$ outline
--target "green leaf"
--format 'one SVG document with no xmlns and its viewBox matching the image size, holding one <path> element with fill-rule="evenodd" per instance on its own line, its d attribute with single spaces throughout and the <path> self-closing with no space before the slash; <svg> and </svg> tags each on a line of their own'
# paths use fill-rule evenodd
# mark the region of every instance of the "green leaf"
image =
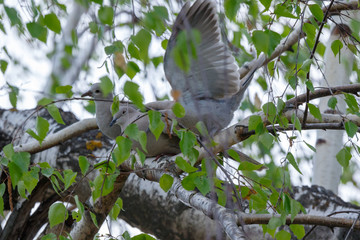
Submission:
<svg viewBox="0 0 360 240">
<path fill-rule="evenodd" d="M 117 52 L 118 52 L 122 53 L 124 48 L 124 46 L 122 42 L 120 41 L 115 41 L 110 45 L 105 47 L 104 50 L 107 55 L 111 55 Z"/>
<path fill-rule="evenodd" d="M 274 138 L 270 133 L 266 132 L 262 134 L 259 137 L 260 142 L 268 149 L 270 150 L 271 145 L 272 146 Z"/>
<path fill-rule="evenodd" d="M 264 11 L 265 11 L 269 10 L 269 8 L 271 4 L 272 0 L 260 0 L 260 3 L 265 7 Z"/>
<path fill-rule="evenodd" d="M 241 162 L 240 157 L 238 153 L 238 152 L 233 149 L 229 148 L 231 149 L 226 150 L 227 154 L 233 159 L 238 162 Z"/>
<path fill-rule="evenodd" d="M 82 216 L 79 211 L 72 211 L 71 214 L 72 218 L 78 222 L 82 219 Z M 77 196 L 78 195 L 74 196 L 77 197 Z"/>
<path fill-rule="evenodd" d="M 348 135 L 348 136 L 352 138 L 357 132 L 358 130 L 358 126 L 351 121 L 347 121 L 346 123 L 345 121 L 345 129 Z"/>
<path fill-rule="evenodd" d="M 46 15 L 45 14 L 44 21 L 46 26 L 51 30 L 58 34 L 60 34 L 61 30 L 61 24 L 58 18 L 55 13 L 51 13 Z"/>
<path fill-rule="evenodd" d="M 187 73 L 189 72 L 191 65 L 192 61 L 197 59 L 197 47 L 198 45 L 201 41 L 201 35 L 199 31 L 195 29 L 190 30 L 192 31 L 181 31 L 178 35 L 176 44 L 173 48 L 171 54 L 177 66 L 182 70 Z"/>
<path fill-rule="evenodd" d="M 316 91 L 315 90 L 313 85 L 311 81 L 306 81 L 305 83 L 308 89 L 312 92 Z"/>
<path fill-rule="evenodd" d="M 268 119 L 271 123 L 275 123 L 276 118 L 277 114 L 277 111 L 275 106 L 274 103 L 270 102 L 269 102 L 265 104 L 264 104 L 262 108 L 264 113 Z"/>
<path fill-rule="evenodd" d="M 245 161 L 241 161 L 239 166 L 238 169 L 242 171 L 252 171 L 260 169 L 263 165 L 260 165 L 254 164 L 250 162 Z"/>
<path fill-rule="evenodd" d="M 192 152 L 192 150 L 196 142 L 196 137 L 194 133 L 189 131 L 184 131 L 182 132 L 181 133 L 181 139 L 179 145 L 182 153 L 186 156 L 190 155 Z"/>
<path fill-rule="evenodd" d="M 205 136 L 209 136 L 208 130 L 206 126 L 203 121 L 198 121 L 200 122 L 197 122 L 195 126 L 198 131 L 199 131 L 200 135 Z"/>
<path fill-rule="evenodd" d="M 343 43 L 338 39 L 336 40 L 334 40 L 331 44 L 331 48 L 334 55 L 336 56 L 340 51 L 343 47 Z"/>
<path fill-rule="evenodd" d="M 27 174 L 30 163 L 30 154 L 26 152 L 17 152 L 12 155 L 11 160 L 8 164 L 9 171 L 12 182 L 13 188 L 15 188 L 15 187 L 26 172 Z"/>
<path fill-rule="evenodd" d="M 225 0 L 224 4 L 225 14 L 231 21 L 235 21 L 235 18 L 238 13 L 239 8 L 240 10 L 240 5 L 241 1 L 237 0 Z"/>
<path fill-rule="evenodd" d="M 198 170 L 197 168 L 190 165 L 187 161 L 182 158 L 183 157 L 178 156 L 178 158 L 177 156 L 175 162 L 179 168 L 185 172 L 190 173 L 194 172 Z"/>
<path fill-rule="evenodd" d="M 132 144 L 131 140 L 122 136 L 118 136 L 116 139 L 116 142 L 118 146 L 119 147 L 115 149 L 113 153 L 117 161 L 117 165 L 119 165 L 123 162 L 130 157 L 130 153 L 132 145 Z"/>
<path fill-rule="evenodd" d="M 53 102 L 53 100 L 49 98 L 44 98 L 46 97 L 42 98 L 39 100 L 37 104 L 40 106 L 43 106 L 48 105 Z"/>
<path fill-rule="evenodd" d="M 24 182 L 24 185 L 29 194 L 30 194 L 37 185 L 39 180 L 39 168 L 35 167 L 37 168 L 32 168 L 31 171 L 26 172 L 23 176 L 22 178 Z"/>
<path fill-rule="evenodd" d="M 22 198 L 27 199 L 25 185 L 24 186 L 24 181 L 19 181 L 17 185 L 17 190 L 18 192 L 21 197 Z"/>
<path fill-rule="evenodd" d="M 31 155 L 27 152 L 16 152 L 18 153 L 14 153 L 11 158 L 11 162 L 15 163 L 20 169 L 23 173 L 28 171 L 28 170 L 30 163 L 30 157 Z"/>
<path fill-rule="evenodd" d="M 135 43 L 130 42 L 128 46 L 128 51 L 131 57 L 136 59 L 141 60 L 140 55 L 139 49 L 133 44 Z"/>
<path fill-rule="evenodd" d="M 80 201 L 78 195 L 75 195 L 74 199 L 75 199 L 76 206 L 78 209 L 80 214 L 83 215 L 85 211 L 85 209 L 83 205 Z"/>
<path fill-rule="evenodd" d="M 46 177 L 48 177 L 48 178 L 53 174 L 54 170 L 49 164 L 50 163 L 44 162 L 38 163 L 39 167 L 40 166 L 42 174 Z"/>
<path fill-rule="evenodd" d="M 6 84 L 9 86 L 11 90 L 9 94 L 9 98 L 10 102 L 14 109 L 15 107 L 16 109 L 18 95 L 19 93 L 19 88 L 9 84 L 9 83 Z"/>
<path fill-rule="evenodd" d="M 329 99 L 327 104 L 329 108 L 330 106 L 331 109 L 335 109 L 335 108 L 337 104 L 337 98 L 336 97 L 333 97 L 329 98 Z"/>
<path fill-rule="evenodd" d="M 288 232 L 284 230 L 282 230 L 278 232 L 275 235 L 275 239 L 280 240 L 290 240 L 291 238 L 291 234 Z"/>
<path fill-rule="evenodd" d="M 201 175 L 203 173 L 197 172 L 192 172 L 194 173 L 190 173 L 188 176 L 184 177 L 184 178 L 181 183 L 184 188 L 189 191 L 191 191 L 195 189 L 195 184 L 194 182 L 196 177 Z"/>
<path fill-rule="evenodd" d="M 128 75 L 130 79 L 133 79 L 136 74 L 140 72 L 140 68 L 139 67 L 135 62 L 129 61 L 127 64 L 126 73 L 127 77 Z"/>
<path fill-rule="evenodd" d="M 348 110 L 349 112 L 350 113 L 354 114 L 358 114 L 359 111 L 359 107 L 356 99 L 353 94 L 344 93 L 345 98 L 345 102 L 346 102 L 349 108 Z"/>
<path fill-rule="evenodd" d="M 177 118 L 183 118 L 185 115 L 185 110 L 184 108 L 180 103 L 176 102 L 175 103 L 172 108 L 172 110 L 174 114 Z"/>
<path fill-rule="evenodd" d="M 309 144 L 305 141 L 303 141 L 307 146 L 308 147 L 314 152 L 316 152 L 316 148 Z"/>
<path fill-rule="evenodd" d="M 42 143 L 43 139 L 40 138 L 33 130 L 29 129 L 27 129 L 26 132 L 27 133 L 32 137 L 37 140 L 38 140 L 40 144 Z"/>
<path fill-rule="evenodd" d="M 99 228 L 96 216 L 93 212 L 90 212 L 90 215 L 93 222 L 96 227 Z"/>
<path fill-rule="evenodd" d="M 46 43 L 47 39 L 47 29 L 39 24 L 35 22 L 30 22 L 26 24 L 26 26 L 32 37 L 36 38 L 41 41 L 45 43 Z"/>
<path fill-rule="evenodd" d="M 290 200 L 291 216 L 291 222 L 293 222 L 294 218 L 298 215 L 302 207 L 302 205 L 297 201 L 293 199 Z"/>
<path fill-rule="evenodd" d="M 143 97 L 141 93 L 139 91 L 139 86 L 135 83 L 130 81 L 126 81 L 124 87 L 124 91 L 125 95 L 130 99 L 128 100 L 132 101 L 142 112 L 145 108 L 143 102 Z"/>
<path fill-rule="evenodd" d="M 75 181 L 76 183 L 76 179 L 77 173 L 72 171 L 73 170 L 67 169 L 63 171 L 64 177 L 64 181 L 65 187 L 64 185 L 64 190 L 68 189 Z"/>
<path fill-rule="evenodd" d="M 316 33 L 316 27 L 313 25 L 309 23 L 304 23 L 303 26 L 303 30 L 305 33 L 307 37 L 307 38 L 311 39 L 315 39 Z"/>
<path fill-rule="evenodd" d="M 57 123 L 65 125 L 65 123 L 62 118 L 58 108 L 55 104 L 50 104 L 52 105 L 49 105 L 45 108 L 47 109 L 49 113 Z"/>
<path fill-rule="evenodd" d="M 55 203 L 51 205 L 49 209 L 48 216 L 51 228 L 58 224 L 60 224 L 64 222 L 68 217 L 68 212 L 66 208 L 63 203 Z"/>
<path fill-rule="evenodd" d="M 321 8 L 318 4 L 310 4 L 309 7 L 310 10 L 313 15 L 316 19 L 317 20 L 320 22 L 322 22 L 324 18 L 324 14 Z"/>
<path fill-rule="evenodd" d="M 298 239 L 302 239 L 305 235 L 305 230 L 303 225 L 297 224 L 291 224 L 289 227 L 293 233 L 297 238 Z"/>
<path fill-rule="evenodd" d="M 287 156 L 286 157 L 291 165 L 302 175 L 302 173 L 299 168 L 297 163 L 292 153 L 288 152 Z"/>
<path fill-rule="evenodd" d="M 317 119 L 320 121 L 322 121 L 322 116 L 320 112 L 319 108 L 314 105 L 310 103 L 307 103 L 307 104 L 309 108 L 309 110 L 311 114 L 312 115 Z"/>
<path fill-rule="evenodd" d="M 287 8 L 287 7 L 282 4 L 278 4 L 275 6 L 274 13 L 275 15 L 276 13 L 277 18 L 282 17 L 291 18 L 296 19 L 297 17 L 290 12 Z"/>
<path fill-rule="evenodd" d="M 138 235 L 137 235 L 131 238 L 131 240 L 156 240 L 156 239 L 146 234 L 140 234 Z"/>
<path fill-rule="evenodd" d="M 95 23 L 97 22 L 92 21 L 90 22 L 89 23 L 89 28 L 91 33 L 94 34 L 98 33 L 99 29 L 99 26 Z"/>
<path fill-rule="evenodd" d="M 345 147 L 343 148 L 338 152 L 336 156 L 337 160 L 341 166 L 345 167 L 344 168 L 348 167 L 349 163 L 350 160 L 352 156 L 348 147 Z"/>
<path fill-rule="evenodd" d="M 99 10 L 98 11 L 98 16 L 101 23 L 106 24 L 111 26 L 113 21 L 114 13 L 113 8 L 109 6 L 101 6 Z"/>
<path fill-rule="evenodd" d="M 10 159 L 14 154 L 15 153 L 13 148 L 13 144 L 9 143 L 11 144 L 7 144 L 2 150 L 7 158 Z"/>
<path fill-rule="evenodd" d="M 264 125 L 260 116 L 256 115 L 251 115 L 253 116 L 250 116 L 248 129 L 250 130 L 248 131 L 254 130 L 257 134 L 261 133 L 264 128 Z"/>
<path fill-rule="evenodd" d="M 121 198 L 118 198 L 110 212 L 109 215 L 110 216 L 112 220 L 117 220 L 118 217 L 123 206 L 123 202 Z"/>
<path fill-rule="evenodd" d="M 117 96 L 114 96 L 112 105 L 111 106 L 111 111 L 112 115 L 114 115 L 118 112 L 120 107 L 120 103 L 119 96 L 115 95 Z"/>
<path fill-rule="evenodd" d="M 67 85 L 63 86 L 59 86 L 55 88 L 55 92 L 59 94 L 65 94 L 71 91 L 72 90 L 72 86 L 70 85 Z"/>
<path fill-rule="evenodd" d="M 5 74 L 6 70 L 7 70 L 8 62 L 4 60 L 0 60 L 0 68 L 3 74 Z"/>
<path fill-rule="evenodd" d="M 6 13 L 10 20 L 11 26 L 17 25 L 21 26 L 22 24 L 21 19 L 20 19 L 17 11 L 16 10 L 16 9 L 10 7 L 4 6 L 5 10 Z"/>
<path fill-rule="evenodd" d="M 267 228 L 272 229 L 276 229 L 276 228 L 281 226 L 282 224 L 282 222 L 280 218 L 278 217 L 272 217 L 269 221 L 267 225 Z"/>
<path fill-rule="evenodd" d="M 172 185 L 174 180 L 173 177 L 167 174 L 163 174 L 160 179 L 159 182 L 161 188 L 166 192 L 168 192 L 170 189 Z"/>
<path fill-rule="evenodd" d="M 168 42 L 167 38 L 166 40 L 165 38 L 161 43 L 162 48 L 165 50 L 166 50 Z"/>
<path fill-rule="evenodd" d="M 149 51 L 149 47 L 151 40 L 151 34 L 147 31 L 145 29 L 141 29 L 136 35 L 132 36 L 132 40 L 139 50 L 139 54 L 140 60 L 141 60 L 146 64 L 150 63 L 149 62 L 149 57 L 148 55 Z"/>
<path fill-rule="evenodd" d="M 139 131 L 138 127 L 134 122 L 133 124 L 129 124 L 123 133 L 132 139 L 140 143 L 142 148 L 146 153 L 147 151 L 146 147 L 147 141 L 147 137 L 145 132 L 143 131 Z"/>
<path fill-rule="evenodd" d="M 114 183 L 118 175 L 119 174 L 112 174 L 102 173 L 96 177 L 93 183 L 94 183 L 94 188 L 95 188 L 92 193 L 92 198 L 93 196 L 94 201 L 100 197 L 101 196 L 105 196 L 112 192 L 114 188 Z"/>
<path fill-rule="evenodd" d="M 162 116 L 160 112 L 159 112 L 151 110 L 148 111 L 149 121 L 149 128 L 150 130 L 154 135 L 156 139 L 157 140 L 162 133 L 165 127 L 165 123 L 162 122 L 161 118 Z"/>
<path fill-rule="evenodd" d="M 210 187 L 209 178 L 208 180 L 207 176 L 201 175 L 203 176 L 199 176 L 194 179 L 194 181 L 195 185 L 204 196 L 208 193 L 210 192 Z"/>
<path fill-rule="evenodd" d="M 108 76 L 104 76 L 100 78 L 100 87 L 104 96 L 106 96 L 110 93 L 111 93 L 113 89 L 113 85 L 109 77 Z"/>
<path fill-rule="evenodd" d="M 38 136 L 43 140 L 46 136 L 49 130 L 49 126 L 50 126 L 49 122 L 45 119 L 39 116 L 37 117 L 36 128 Z"/>
</svg>

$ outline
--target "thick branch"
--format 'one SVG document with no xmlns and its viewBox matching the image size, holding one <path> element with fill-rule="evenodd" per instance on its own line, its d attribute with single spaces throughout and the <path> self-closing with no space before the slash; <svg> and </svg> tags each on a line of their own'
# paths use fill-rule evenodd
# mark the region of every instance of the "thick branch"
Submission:
<svg viewBox="0 0 360 240">
<path fill-rule="evenodd" d="M 39 141 L 32 141 L 29 143 L 14 147 L 15 152 L 28 152 L 32 154 L 43 151 L 59 144 L 65 141 L 74 137 L 78 136 L 83 133 L 98 128 L 95 117 L 91 119 L 85 119 L 77 122 L 57 132 L 46 137 L 40 146 Z"/>
<path fill-rule="evenodd" d="M 336 95 L 344 93 L 350 93 L 357 94 L 360 90 L 360 84 L 353 84 L 349 85 L 332 87 L 321 89 L 319 89 L 309 93 L 309 100 L 311 100 L 323 97 L 332 95 Z M 307 94 L 305 93 L 286 101 L 286 106 L 295 106 L 295 107 L 302 104 L 302 103 L 306 102 Z"/>
<path fill-rule="evenodd" d="M 110 211 L 119 197 L 121 191 L 128 177 L 127 173 L 123 174 L 120 174 L 117 178 L 114 184 L 114 190 L 106 196 L 98 198 L 95 202 L 93 206 L 90 211 L 95 214 L 98 226 L 102 225 Z M 72 239 L 77 240 L 83 240 L 92 239 L 99 230 L 99 229 L 94 223 L 92 219 L 89 211 L 86 211 L 82 219 L 73 226 L 70 235 Z"/>
<path fill-rule="evenodd" d="M 341 227 L 350 228 L 354 224 L 354 229 L 360 229 L 360 222 L 354 223 L 353 219 L 340 218 L 336 218 L 323 216 L 310 215 L 298 214 L 292 222 L 290 215 L 286 219 L 286 224 L 296 224 L 311 225 L 326 226 L 331 228 L 336 227 Z M 280 218 L 282 216 L 278 214 L 273 215 L 269 214 L 248 214 L 240 213 L 237 218 L 237 222 L 238 226 L 241 222 L 245 222 L 247 224 L 267 224 L 272 217 L 276 217 Z"/>
</svg>

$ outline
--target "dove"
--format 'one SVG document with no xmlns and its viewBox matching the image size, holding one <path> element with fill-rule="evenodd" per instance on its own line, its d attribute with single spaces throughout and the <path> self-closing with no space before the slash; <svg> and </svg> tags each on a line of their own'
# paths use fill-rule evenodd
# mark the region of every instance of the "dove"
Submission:
<svg viewBox="0 0 360 240">
<path fill-rule="evenodd" d="M 179 145 L 180 140 L 171 130 L 171 120 L 164 117 L 162 117 L 162 121 L 165 123 L 165 127 L 162 133 L 157 140 L 149 128 L 149 117 L 147 112 L 142 112 L 133 105 L 129 105 L 127 106 L 121 106 L 118 112 L 114 115 L 113 119 L 110 124 L 110 126 L 117 125 L 121 128 L 122 132 L 124 132 L 127 126 L 131 124 L 136 124 L 139 130 L 146 133 L 147 140 L 146 149 L 145 153 L 146 157 L 153 157 L 165 154 L 165 155 L 176 154 L 181 152 Z M 242 162 L 249 162 L 255 165 L 262 165 L 261 163 L 257 161 L 245 154 L 233 148 L 230 148 L 234 151 L 239 155 L 239 160 Z M 133 141 L 132 149 L 134 150 L 138 149 L 143 150 L 140 143 L 134 140 Z M 171 110 L 166 109 L 159 111 L 164 116 L 172 116 Z M 268 167 L 262 166 L 257 171 L 260 171 Z"/>
<path fill-rule="evenodd" d="M 114 125 L 110 127 L 109 125 L 112 120 L 111 108 L 113 97 L 112 93 L 110 93 L 106 96 L 104 96 L 99 83 L 96 83 L 92 85 L 90 90 L 81 95 L 81 97 L 89 96 L 94 98 L 96 112 L 96 116 L 97 124 L 101 132 L 108 137 L 114 139 L 121 134 L 121 129 L 118 125 Z"/>
<path fill-rule="evenodd" d="M 147 113 L 142 112 L 133 105 L 128 105 L 126 106 L 120 106 L 119 111 L 114 115 L 113 119 L 110 124 L 111 127 L 116 125 L 119 126 L 122 131 L 125 131 L 126 127 L 131 124 L 136 124 L 139 130 L 146 132 L 147 141 L 145 154 L 147 157 L 151 157 L 158 156 L 164 154 L 177 154 L 181 152 L 179 147 L 179 143 L 180 139 L 174 134 L 172 134 L 170 129 L 171 125 L 171 120 L 163 118 L 162 116 L 162 120 L 165 124 L 165 128 L 157 140 L 149 128 L 149 117 Z M 140 143 L 134 140 L 133 141 L 132 149 L 134 150 L 138 149 L 142 150 Z M 171 110 L 163 110 L 158 112 L 162 113 L 165 117 L 165 115 L 171 114 Z"/>
<path fill-rule="evenodd" d="M 185 4 L 175 20 L 164 58 L 164 69 L 166 77 L 172 88 L 172 93 L 175 99 L 184 107 L 186 113 L 184 118 L 177 119 L 180 124 L 192 130 L 195 130 L 195 124 L 201 120 L 206 127 L 210 136 L 213 136 L 228 125 L 234 116 L 234 112 L 238 107 L 243 96 L 253 77 L 255 71 L 262 66 L 265 60 L 264 55 L 260 55 L 258 61 L 250 69 L 247 75 L 241 81 L 239 70 L 235 60 L 227 46 L 221 40 L 221 35 L 215 2 L 206 0 L 198 0 L 190 7 L 189 1 Z M 180 68 L 178 64 L 179 60 L 186 63 L 185 57 L 188 57 L 190 62 L 188 69 Z M 196 33 L 200 33 L 200 41 L 199 38 Z M 184 31 L 186 38 L 184 42 Z"/>
<path fill-rule="evenodd" d="M 91 86 L 90 90 L 81 95 L 81 97 L 89 96 L 94 98 L 95 105 L 96 111 L 96 116 L 97 124 L 101 132 L 108 137 L 115 140 L 117 136 L 121 135 L 121 129 L 119 125 L 114 125 L 110 126 L 110 122 L 112 121 L 113 117 L 111 111 L 111 107 L 114 94 L 110 93 L 106 96 L 104 96 L 99 83 L 96 83 Z M 149 109 L 160 110 L 173 107 L 174 101 L 157 101 L 155 102 L 151 102 L 145 105 Z"/>
</svg>

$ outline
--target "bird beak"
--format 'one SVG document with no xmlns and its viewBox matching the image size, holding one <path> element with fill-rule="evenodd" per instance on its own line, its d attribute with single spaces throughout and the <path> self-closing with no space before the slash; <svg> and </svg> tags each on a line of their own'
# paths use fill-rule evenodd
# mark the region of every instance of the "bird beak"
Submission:
<svg viewBox="0 0 360 240">
<path fill-rule="evenodd" d="M 92 97 L 92 93 L 90 89 L 89 91 L 88 91 L 81 95 L 81 97 L 89 96 Z"/>
<path fill-rule="evenodd" d="M 109 126 L 111 127 L 115 124 L 117 119 L 114 118 L 110 123 Z"/>
</svg>

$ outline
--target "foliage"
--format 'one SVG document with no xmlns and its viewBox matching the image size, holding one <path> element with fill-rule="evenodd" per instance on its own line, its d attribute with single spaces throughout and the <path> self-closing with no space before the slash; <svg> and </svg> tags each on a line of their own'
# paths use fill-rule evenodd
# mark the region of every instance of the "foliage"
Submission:
<svg viewBox="0 0 360 240">
<path fill-rule="evenodd" d="M 263 231 L 278 239 L 290 239 L 292 234 L 300 239 L 306 234 L 303 225 L 290 224 L 289 231 L 281 230 L 288 216 L 294 217 L 305 210 L 285 189 L 290 189 L 296 180 L 290 178 L 294 174 L 300 178 L 306 171 L 307 148 L 315 149 L 304 135 L 303 125 L 295 113 L 289 121 L 284 115 L 285 102 L 301 91 L 314 92 L 313 75 L 324 56 L 325 44 L 316 40 L 324 24 L 324 32 L 329 33 L 329 25 L 324 19 L 323 3 L 305 4 L 292 1 L 263 0 L 255 1 L 225 0 L 223 6 L 226 19 L 222 23 L 224 32 L 233 37 L 229 42 L 237 49 L 236 59 L 240 66 L 253 58 L 252 51 L 259 55 L 262 51 L 269 57 L 287 36 L 293 31 L 292 27 L 299 21 L 303 22 L 299 36 L 306 34 L 304 40 L 300 40 L 278 58 L 268 63 L 266 76 L 255 75 L 255 87 L 262 89 L 259 95 L 273 88 L 278 79 L 290 87 L 268 93 L 268 102 L 253 106 L 252 100 L 245 98 L 240 108 L 243 114 L 263 112 L 270 126 L 287 129 L 293 123 L 292 134 L 281 137 L 266 127 L 262 118 L 258 115 L 250 116 L 248 129 L 255 133 L 243 142 L 243 149 L 256 159 L 265 159 L 268 169 L 259 173 L 256 165 L 241 161 L 240 157 L 230 150 L 227 154 L 235 160 L 214 162 L 198 161 L 199 151 L 202 141 L 196 134 L 186 129 L 173 129 L 180 139 L 180 146 L 183 156 L 176 156 L 175 166 L 186 173 L 181 183 L 186 190 L 198 190 L 204 195 L 215 193 L 218 204 L 225 206 L 229 194 L 233 196 L 238 194 L 249 201 L 249 210 L 254 213 L 279 213 L 280 217 L 274 217 L 263 227 Z M 123 95 L 141 110 L 145 111 L 144 87 L 161 85 L 161 69 L 171 22 L 180 6 L 174 1 L 164 1 L 160 4 L 142 0 L 135 8 L 129 0 L 112 1 L 92 0 L 75 1 L 83 9 L 81 22 L 67 30 L 67 20 L 72 13 L 66 5 L 54 0 L 49 6 L 47 1 L 27 1 L 25 5 L 29 15 L 24 14 L 24 7 L 13 5 L 7 1 L 0 1 L 0 29 L 4 35 L 10 35 L 13 26 L 24 45 L 27 40 L 33 48 L 39 48 L 48 61 L 60 62 L 46 80 L 52 86 L 37 103 L 37 107 L 44 107 L 57 123 L 65 124 L 56 103 L 61 98 L 75 96 L 77 86 L 85 84 L 83 80 L 69 82 L 67 73 L 76 70 L 76 77 L 95 74 L 90 69 L 100 66 L 101 77 L 97 77 L 103 91 L 110 94 L 116 86 L 121 86 Z M 140 162 L 144 165 L 147 141 L 145 132 L 139 130 L 135 123 L 125 129 L 124 136 L 116 137 L 116 146 L 109 158 L 92 166 L 85 156 L 78 156 L 79 171 L 53 168 L 47 163 L 32 164 L 29 152 L 15 152 L 12 143 L 2 149 L 4 155 L 1 160 L 2 167 L 8 171 L 12 186 L 22 198 L 28 199 L 42 176 L 49 179 L 54 189 L 59 195 L 78 184 L 79 176 L 86 177 L 90 170 L 97 169 L 99 174 L 91 183 L 93 201 L 107 195 L 113 191 L 115 182 L 120 173 L 120 165 L 129 159 L 136 160 L 131 150 L 132 140 L 138 141 L 143 149 L 136 149 Z M 0 57 L 0 68 L 7 80 L 4 87 L 12 108 L 17 109 L 25 96 L 21 82 L 11 81 L 11 68 L 17 68 L 24 72 L 31 68 L 4 45 Z M 48 216 L 51 229 L 71 217 L 78 222 L 83 218 L 85 210 L 84 203 L 75 195 L 76 210 L 69 214 L 67 204 L 58 202 L 50 206 Z M 359 125 L 347 119 L 343 124 L 349 140 L 336 156 L 337 161 L 346 168 L 354 154 L 360 149 L 356 140 Z M 173 54 L 180 68 L 188 73 L 191 60 L 186 49 L 188 36 L 183 32 Z M 36 125 L 25 131 L 41 145 L 49 134 L 49 121 L 40 116 L 36 116 Z M 150 121 L 149 129 L 157 140 L 166 126 L 160 113 L 151 109 L 148 113 Z M 88 51 L 89 41 L 85 38 L 94 39 L 102 52 L 90 52 L 97 62 L 86 61 L 76 65 L 82 52 Z M 230 179 L 213 174 L 224 169 L 234 169 L 233 179 L 240 179 L 233 190 L 228 193 L 225 187 Z M 360 116 L 358 103 L 355 94 L 345 93 L 345 99 L 348 113 Z M 161 188 L 166 192 L 171 190 L 174 180 L 172 174 L 163 174 L 159 181 Z M 322 115 L 316 104 L 307 102 L 306 108 L 313 117 L 322 122 Z M 332 52 L 339 57 L 345 46 L 341 40 L 335 40 L 330 45 Z M 122 208 L 122 200 L 118 198 L 110 213 L 111 218 L 116 219 Z M 4 201 L 5 183 L 0 185 L 0 214 L 4 215 Z M 179 119 L 186 114 L 182 106 L 176 102 L 172 110 Z M 359 40 L 359 22 L 354 21 L 350 23 L 355 41 Z M 332 96 L 327 103 L 330 108 L 337 109 L 338 99 Z M 162 95 L 152 93 L 157 100 L 170 98 L 169 93 Z M 112 111 L 116 113 L 121 97 L 113 104 Z M 191 58 L 196 58 L 195 45 L 190 47 Z M 152 239 L 147 235 L 138 235 L 133 239 Z M 94 224 L 98 225 L 95 213 L 90 211 Z M 94 107 L 91 102 L 85 109 L 92 113 Z M 192 31 L 196 41 L 200 39 L 198 31 Z M 354 74 L 358 74 L 359 70 L 355 64 L 352 68 Z M 247 15 L 246 19 L 238 13 L 245 11 Z"/>
</svg>

